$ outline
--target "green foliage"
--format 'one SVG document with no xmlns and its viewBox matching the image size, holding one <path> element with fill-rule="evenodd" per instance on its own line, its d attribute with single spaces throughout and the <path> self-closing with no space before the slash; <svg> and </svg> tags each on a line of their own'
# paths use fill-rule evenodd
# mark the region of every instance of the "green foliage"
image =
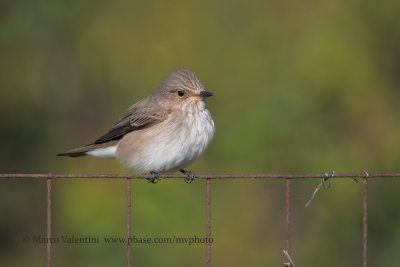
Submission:
<svg viewBox="0 0 400 267">
<path fill-rule="evenodd" d="M 122 173 L 127 172 L 113 161 L 90 158 L 72 159 L 55 157 L 56 153 L 93 141 L 126 112 L 126 108 L 155 90 L 169 73 L 178 68 L 187 68 L 197 73 L 207 89 L 216 95 L 207 101 L 217 128 L 215 139 L 205 154 L 190 167 L 195 173 L 317 173 L 333 170 L 337 172 L 397 172 L 400 154 L 399 71 L 400 22 L 398 14 L 400 2 L 388 0 L 371 2 L 359 1 L 201 1 L 57 1 L 3 1 L 0 5 L 0 101 L 1 139 L 0 168 L 1 173 Z M 213 263 L 217 266 L 254 266 L 282 264 L 284 232 L 284 181 L 216 181 L 212 183 Z M 294 181 L 292 190 L 293 196 L 292 257 L 298 266 L 351 266 L 361 263 L 361 186 L 351 181 L 335 180 L 330 191 L 321 191 L 308 209 L 304 206 L 318 181 Z M 133 233 L 139 237 L 205 236 L 205 183 L 197 180 L 192 186 L 176 180 L 167 180 L 155 185 L 133 180 Z M 62 180 L 54 182 L 54 234 L 113 236 L 123 236 L 125 227 L 125 184 L 123 180 L 101 181 Z M 45 185 L 43 181 L 21 181 L 1 180 L 0 266 L 43 266 L 45 245 L 21 243 L 23 235 L 45 234 Z M 372 266 L 392 266 L 399 256 L 395 252 L 400 250 L 397 181 L 388 180 L 370 182 L 370 262 Z M 116 266 L 125 264 L 125 247 L 101 243 L 97 245 L 54 245 L 53 256 L 56 266 Z M 139 266 L 204 266 L 204 245 L 138 245 L 133 247 L 133 263 Z"/>
</svg>

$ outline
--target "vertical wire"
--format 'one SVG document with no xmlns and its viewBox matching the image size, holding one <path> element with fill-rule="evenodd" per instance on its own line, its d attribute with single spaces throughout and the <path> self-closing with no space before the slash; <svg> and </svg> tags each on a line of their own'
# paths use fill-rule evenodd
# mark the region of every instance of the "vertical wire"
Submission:
<svg viewBox="0 0 400 267">
<path fill-rule="evenodd" d="M 49 267 L 51 267 L 51 244 L 50 239 L 51 241 L 51 223 L 52 225 L 51 216 L 51 178 L 47 178 L 47 241 L 46 254 L 47 262 L 46 266 Z"/>
<path fill-rule="evenodd" d="M 286 225 L 285 246 L 285 250 L 288 252 L 286 253 L 290 253 L 290 179 L 287 178 L 286 181 Z M 286 256 L 285 259 L 284 266 L 286 266 L 290 267 L 292 265 L 291 264 L 288 258 Z"/>
<path fill-rule="evenodd" d="M 126 184 L 127 204 L 127 267 L 130 267 L 131 265 L 131 179 L 127 177 Z"/>
<path fill-rule="evenodd" d="M 368 222 L 367 217 L 368 213 L 367 209 L 368 187 L 368 180 L 369 179 L 365 178 L 363 180 L 363 267 L 367 267 L 367 252 L 368 232 Z"/>
<path fill-rule="evenodd" d="M 206 266 L 209 267 L 211 266 L 211 241 L 210 243 L 211 235 L 211 221 L 210 206 L 211 202 L 210 195 L 210 178 L 207 178 L 206 183 L 206 233 L 207 237 L 206 248 Z"/>
</svg>

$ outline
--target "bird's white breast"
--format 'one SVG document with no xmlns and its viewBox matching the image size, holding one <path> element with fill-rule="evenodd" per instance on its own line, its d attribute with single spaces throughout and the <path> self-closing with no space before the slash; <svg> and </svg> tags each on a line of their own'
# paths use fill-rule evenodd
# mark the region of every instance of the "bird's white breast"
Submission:
<svg viewBox="0 0 400 267">
<path fill-rule="evenodd" d="M 187 101 L 182 107 L 182 109 L 172 113 L 169 118 L 163 122 L 151 127 L 141 130 L 132 132 L 127 135 L 119 142 L 117 150 L 117 159 L 127 168 L 141 173 L 172 171 L 181 169 L 193 162 L 204 152 L 213 138 L 215 129 L 211 115 L 203 101 Z"/>
</svg>

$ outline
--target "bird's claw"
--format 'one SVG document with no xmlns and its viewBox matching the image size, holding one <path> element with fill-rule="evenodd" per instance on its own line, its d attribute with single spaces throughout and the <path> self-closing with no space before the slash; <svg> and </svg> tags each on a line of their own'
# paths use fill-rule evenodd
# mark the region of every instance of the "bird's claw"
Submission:
<svg viewBox="0 0 400 267">
<path fill-rule="evenodd" d="M 191 171 L 180 170 L 181 172 L 187 176 L 187 179 L 186 177 L 185 182 L 189 184 L 193 182 L 194 181 L 196 177 L 194 173 Z"/>
<path fill-rule="evenodd" d="M 160 180 L 161 180 L 159 173 L 155 172 L 156 171 L 152 171 L 149 173 L 153 176 L 151 178 L 147 178 L 148 183 L 152 183 L 154 184 L 158 182 Z"/>
</svg>

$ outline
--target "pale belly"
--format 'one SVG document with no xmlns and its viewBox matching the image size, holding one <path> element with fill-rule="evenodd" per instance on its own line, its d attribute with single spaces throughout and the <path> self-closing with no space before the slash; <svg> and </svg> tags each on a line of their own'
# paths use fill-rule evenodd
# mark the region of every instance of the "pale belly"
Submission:
<svg viewBox="0 0 400 267">
<path fill-rule="evenodd" d="M 175 171 L 185 167 L 197 159 L 206 149 L 213 138 L 215 129 L 214 123 L 208 110 L 206 108 L 200 112 L 177 114 L 163 122 L 151 127 L 141 130 L 132 132 L 123 137 L 118 144 L 116 153 L 118 161 L 124 166 L 130 170 L 141 173 Z"/>
</svg>

